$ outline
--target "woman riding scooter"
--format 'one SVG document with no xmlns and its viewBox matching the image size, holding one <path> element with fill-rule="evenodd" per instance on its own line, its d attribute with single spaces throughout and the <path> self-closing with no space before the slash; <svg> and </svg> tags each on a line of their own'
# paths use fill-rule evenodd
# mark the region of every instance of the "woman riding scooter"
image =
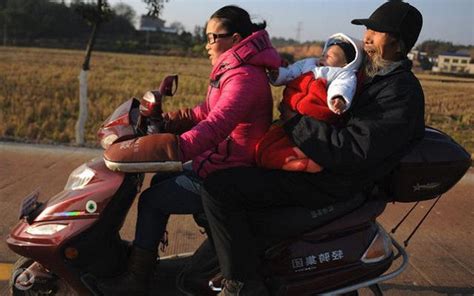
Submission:
<svg viewBox="0 0 474 296">
<path fill-rule="evenodd" d="M 168 113 L 163 116 L 166 121 L 166 131 L 174 134 L 155 134 L 112 145 L 104 154 L 104 158 L 110 163 L 177 160 L 184 162 L 192 159 L 192 168 L 171 177 L 160 180 L 157 175 L 152 182 L 152 186 L 141 194 L 139 202 L 135 238 L 126 273 L 118 277 L 104 280 L 99 283 L 99 288 L 107 295 L 139 295 L 147 293 L 151 274 L 156 263 L 157 249 L 164 232 L 170 214 L 193 214 L 203 212 L 200 191 L 202 179 L 212 172 L 225 168 L 254 165 L 254 152 L 256 143 L 268 129 L 272 119 L 272 97 L 266 74 L 266 68 L 277 68 L 281 64 L 279 56 L 271 43 L 265 28 L 266 24 L 254 24 L 245 10 L 235 6 L 225 6 L 214 13 L 209 19 L 206 30 L 207 40 L 207 49 L 212 68 L 206 101 L 196 107 Z"/>
</svg>

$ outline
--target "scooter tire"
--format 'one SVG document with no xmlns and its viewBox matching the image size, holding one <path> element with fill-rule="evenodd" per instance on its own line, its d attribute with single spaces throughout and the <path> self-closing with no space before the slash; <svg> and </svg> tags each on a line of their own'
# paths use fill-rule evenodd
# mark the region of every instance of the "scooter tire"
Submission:
<svg viewBox="0 0 474 296">
<path fill-rule="evenodd" d="M 35 262 L 33 259 L 21 256 L 20 256 L 14 264 L 12 270 L 9 282 L 10 290 L 12 296 L 50 296 L 73 295 L 77 295 L 75 291 L 68 286 L 67 283 L 60 279 L 56 278 L 47 283 L 43 283 L 39 286 L 33 285 L 30 289 L 26 290 L 21 290 L 15 287 L 15 282 L 17 277 L 26 269 Z"/>
</svg>

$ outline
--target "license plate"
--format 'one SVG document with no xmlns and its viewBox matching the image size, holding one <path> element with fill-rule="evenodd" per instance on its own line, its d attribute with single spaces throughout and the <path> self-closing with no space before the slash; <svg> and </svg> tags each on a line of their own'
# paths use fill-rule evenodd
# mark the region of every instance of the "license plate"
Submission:
<svg viewBox="0 0 474 296">
<path fill-rule="evenodd" d="M 34 211 L 40 204 L 37 200 L 38 200 L 39 194 L 39 190 L 34 191 L 24 198 L 21 204 L 19 214 L 19 219 L 21 219 L 24 217 L 26 217 Z"/>
</svg>

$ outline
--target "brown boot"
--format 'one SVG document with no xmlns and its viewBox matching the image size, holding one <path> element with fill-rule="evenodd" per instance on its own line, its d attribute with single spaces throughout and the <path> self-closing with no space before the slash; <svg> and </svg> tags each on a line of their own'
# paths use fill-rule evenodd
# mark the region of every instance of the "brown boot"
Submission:
<svg viewBox="0 0 474 296">
<path fill-rule="evenodd" d="M 235 280 L 231 280 L 223 279 L 223 288 L 221 292 L 216 296 L 265 296 L 270 295 L 266 287 L 262 281 L 256 280 L 249 280 L 244 282 L 240 282 Z"/>
<path fill-rule="evenodd" d="M 151 277 L 152 277 L 156 263 L 156 252 L 154 252 L 133 246 L 131 254 L 129 258 L 127 271 L 123 274 L 117 277 L 99 281 L 98 286 L 101 291 L 106 295 L 114 296 L 127 295 L 135 295 L 139 296 L 144 295 L 148 295 Z"/>
</svg>

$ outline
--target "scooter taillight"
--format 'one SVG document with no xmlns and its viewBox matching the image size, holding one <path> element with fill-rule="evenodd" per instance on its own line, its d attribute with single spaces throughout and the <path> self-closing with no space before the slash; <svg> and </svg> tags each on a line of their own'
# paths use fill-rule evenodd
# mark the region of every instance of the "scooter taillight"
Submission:
<svg viewBox="0 0 474 296">
<path fill-rule="evenodd" d="M 392 245 L 391 240 L 388 234 L 379 226 L 377 233 L 369 246 L 361 258 L 361 261 L 365 263 L 373 263 L 381 261 L 387 258 L 392 255 L 392 251 L 391 246 Z"/>
</svg>

